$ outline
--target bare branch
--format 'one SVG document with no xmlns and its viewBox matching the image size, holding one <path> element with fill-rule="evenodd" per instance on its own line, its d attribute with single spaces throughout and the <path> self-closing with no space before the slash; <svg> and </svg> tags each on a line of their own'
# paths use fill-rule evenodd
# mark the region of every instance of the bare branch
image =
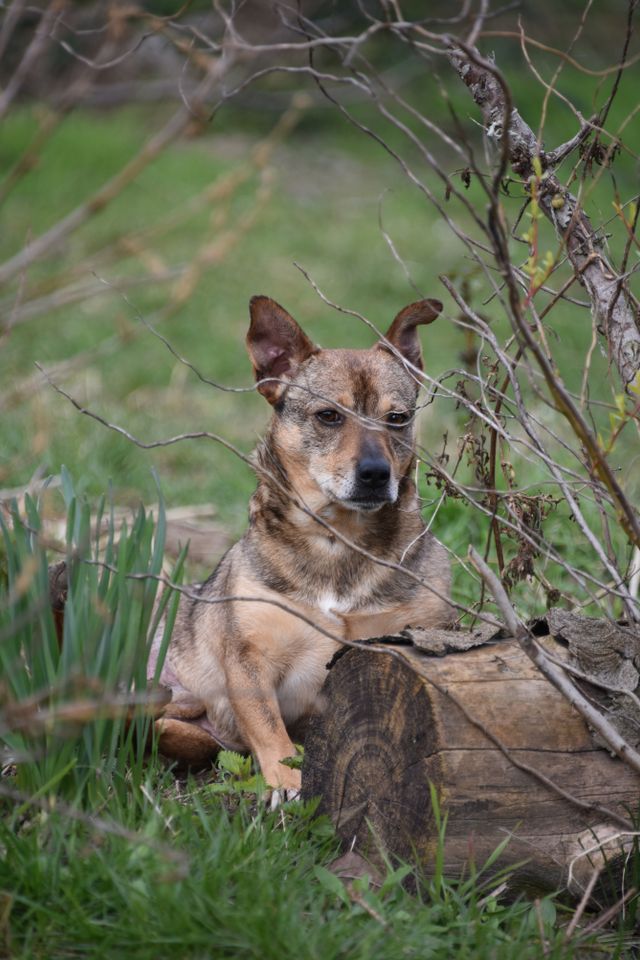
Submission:
<svg viewBox="0 0 640 960">
<path fill-rule="evenodd" d="M 538 198 L 541 208 L 556 230 L 558 238 L 565 246 L 576 275 L 588 292 L 596 318 L 607 340 L 613 358 L 625 387 L 632 383 L 640 370 L 640 331 L 636 309 L 626 286 L 602 252 L 602 241 L 594 232 L 578 201 L 560 182 L 552 171 L 546 153 L 539 150 L 536 136 L 516 110 L 510 110 L 506 134 L 503 121 L 507 104 L 503 86 L 496 80 L 494 67 L 475 50 L 464 49 L 458 42 L 450 40 L 450 61 L 482 110 L 487 137 L 508 150 L 510 163 L 515 173 L 526 181 L 535 176 L 534 161 L 537 157 L 543 170 Z M 552 151 L 552 161 L 557 162 Z"/>
<path fill-rule="evenodd" d="M 192 120 L 192 111 L 183 105 L 161 129 L 149 140 L 138 154 L 92 196 L 47 231 L 34 240 L 18 253 L 0 266 L 0 285 L 6 283 L 57 246 L 66 237 L 103 209 L 113 199 L 170 143 L 180 135 Z M 228 65 L 227 59 L 223 58 L 212 65 L 207 75 L 200 84 L 194 96 L 199 100 L 206 98 L 219 82 Z"/>
<path fill-rule="evenodd" d="M 500 581 L 473 547 L 469 547 L 469 559 L 487 584 L 493 595 L 510 632 L 520 643 L 523 649 L 544 675 L 570 702 L 592 728 L 596 730 L 614 753 L 640 774 L 640 754 L 632 748 L 599 711 L 595 709 L 572 682 L 563 669 L 551 661 L 530 632 L 518 619 Z"/>
<path fill-rule="evenodd" d="M 35 62 L 40 55 L 44 46 L 47 41 L 53 24 L 66 5 L 66 0 L 54 0 L 42 14 L 40 21 L 32 39 L 23 56 L 19 66 L 0 95 L 0 120 L 4 117 L 14 99 L 20 90 Z"/>
</svg>

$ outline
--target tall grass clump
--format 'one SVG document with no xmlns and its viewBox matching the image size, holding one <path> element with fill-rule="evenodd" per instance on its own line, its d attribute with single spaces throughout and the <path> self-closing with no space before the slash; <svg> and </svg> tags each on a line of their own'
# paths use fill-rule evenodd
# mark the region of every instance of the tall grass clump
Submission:
<svg viewBox="0 0 640 960">
<path fill-rule="evenodd" d="M 63 474 L 63 492 L 67 509 L 66 548 L 67 591 L 62 638 L 57 636 L 49 595 L 49 558 L 38 503 L 26 495 L 22 513 L 14 503 L 7 520 L 0 515 L 0 553 L 5 554 L 0 586 L 0 735 L 4 765 L 15 764 L 15 789 L 32 799 L 57 794 L 73 804 L 96 807 L 115 791 L 123 800 L 143 777 L 145 755 L 152 744 L 152 702 L 159 692 L 148 689 L 146 667 L 151 643 L 162 616 L 166 614 L 161 653 L 163 658 L 177 608 L 178 592 L 159 591 L 165 536 L 165 514 L 161 500 L 156 520 L 140 506 L 131 521 L 116 528 L 112 509 L 103 497 L 93 514 L 87 501 L 76 495 L 70 476 Z M 171 579 L 179 577 L 184 557 L 179 559 Z"/>
</svg>

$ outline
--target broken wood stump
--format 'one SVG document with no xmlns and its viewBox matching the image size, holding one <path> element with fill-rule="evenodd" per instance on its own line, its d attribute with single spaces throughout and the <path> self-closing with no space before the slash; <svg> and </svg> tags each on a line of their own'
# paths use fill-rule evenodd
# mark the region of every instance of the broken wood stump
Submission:
<svg viewBox="0 0 640 960">
<path fill-rule="evenodd" d="M 640 800 L 640 777 L 595 741 L 583 719 L 545 678 L 514 639 L 487 629 L 475 632 L 407 631 L 410 646 L 392 645 L 382 652 L 364 647 L 341 655 L 330 671 L 323 692 L 323 710 L 310 721 L 305 744 L 303 796 L 321 796 L 320 811 L 331 816 L 345 849 L 353 849 L 379 864 L 381 851 L 394 858 L 420 863 L 427 874 L 432 870 L 438 843 L 437 815 L 432 802 L 431 784 L 441 817 L 447 817 L 443 872 L 451 878 L 468 876 L 473 864 L 478 871 L 501 843 L 509 841 L 491 868 L 492 875 L 505 867 L 513 870 L 508 893 L 536 895 L 559 889 L 579 898 L 596 868 L 603 869 L 594 896 L 603 903 L 619 898 L 632 841 L 628 834 Z M 537 632 L 546 652 L 568 664 L 577 660 L 575 629 L 570 642 L 555 623 L 557 636 L 549 635 L 549 622 L 539 621 Z M 634 684 L 630 663 L 640 652 L 640 635 L 626 632 L 627 680 Z M 589 691 L 597 695 L 598 678 Z M 612 633 L 610 623 L 600 626 Z"/>
</svg>

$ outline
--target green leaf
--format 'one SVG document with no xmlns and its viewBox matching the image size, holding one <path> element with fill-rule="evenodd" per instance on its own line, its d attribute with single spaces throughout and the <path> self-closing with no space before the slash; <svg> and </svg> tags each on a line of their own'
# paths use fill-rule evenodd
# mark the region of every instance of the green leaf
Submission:
<svg viewBox="0 0 640 960">
<path fill-rule="evenodd" d="M 242 779 L 231 783 L 235 792 L 246 793 L 259 795 L 264 793 L 268 789 L 264 777 L 259 772 Z"/>
<path fill-rule="evenodd" d="M 304 761 L 304 747 L 298 744 L 295 745 L 296 752 L 295 756 L 285 758 L 279 761 L 282 764 L 292 769 L 301 769 Z"/>
<path fill-rule="evenodd" d="M 557 914 L 555 905 L 552 900 L 547 898 L 532 904 L 527 913 L 525 921 L 527 929 L 534 931 L 538 931 L 540 921 L 545 931 L 551 931 L 556 922 Z"/>
<path fill-rule="evenodd" d="M 61 482 L 61 487 L 67 510 L 70 506 L 75 497 L 75 493 L 70 474 L 65 465 L 62 465 L 60 470 Z"/>
<path fill-rule="evenodd" d="M 387 874 L 380 888 L 380 895 L 383 896 L 395 888 L 399 887 L 404 879 L 411 873 L 413 869 L 410 865 L 405 864 Z"/>
<path fill-rule="evenodd" d="M 234 776 L 244 779 L 248 778 L 251 774 L 251 758 L 242 755 L 234 751 L 227 750 L 223 750 L 218 754 L 217 761 L 218 768 Z"/>
<path fill-rule="evenodd" d="M 350 904 L 348 894 L 342 882 L 339 878 L 324 867 L 318 865 L 314 867 L 313 872 L 317 880 L 323 889 L 328 893 L 335 896 L 339 899 L 346 905 Z"/>
<path fill-rule="evenodd" d="M 556 924 L 557 914 L 556 906 L 551 899 L 543 899 L 539 905 L 539 911 L 542 918 L 543 925 L 547 928 L 551 927 Z"/>
</svg>

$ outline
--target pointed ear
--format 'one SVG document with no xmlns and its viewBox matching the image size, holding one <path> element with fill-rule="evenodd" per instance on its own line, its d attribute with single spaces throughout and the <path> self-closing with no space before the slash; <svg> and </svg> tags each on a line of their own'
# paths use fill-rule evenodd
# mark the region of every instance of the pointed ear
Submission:
<svg viewBox="0 0 640 960">
<path fill-rule="evenodd" d="M 283 391 L 283 384 L 275 382 L 268 382 L 269 378 L 288 378 L 302 362 L 318 350 L 287 311 L 273 300 L 265 296 L 254 296 L 250 302 L 250 313 L 251 321 L 246 340 L 247 348 L 253 365 L 259 392 L 272 404 L 276 403 Z"/>
<path fill-rule="evenodd" d="M 421 346 L 416 327 L 422 324 L 429 324 L 438 316 L 444 306 L 440 301 L 433 299 L 426 299 L 408 305 L 398 313 L 385 336 L 387 341 L 393 346 L 412 364 L 420 369 L 423 369 Z M 376 346 L 380 349 L 388 349 L 382 340 Z"/>
</svg>

